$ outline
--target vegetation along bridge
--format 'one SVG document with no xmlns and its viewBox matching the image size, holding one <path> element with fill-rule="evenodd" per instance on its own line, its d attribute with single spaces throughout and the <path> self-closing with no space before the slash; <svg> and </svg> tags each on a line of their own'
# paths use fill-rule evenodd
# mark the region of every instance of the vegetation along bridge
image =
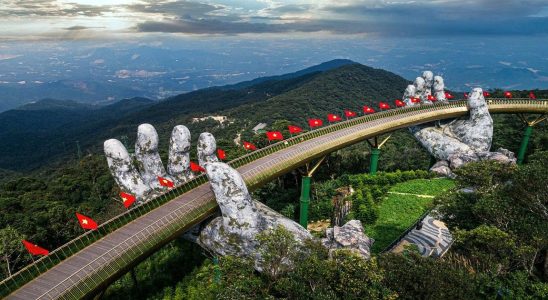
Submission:
<svg viewBox="0 0 548 300">
<path fill-rule="evenodd" d="M 98 293 L 137 264 L 167 243 L 176 238 L 191 227 L 216 212 L 217 208 L 216 201 L 204 174 L 152 200 L 137 206 L 99 226 L 97 230 L 89 231 L 43 257 L 0 283 L 0 298 L 17 299 L 65 299 L 88 298 Z M 440 103 L 426 106 L 415 106 L 385 111 L 348 120 L 292 137 L 234 160 L 228 163 L 241 173 L 251 192 L 273 179 L 294 169 L 334 151 L 378 135 L 414 125 L 437 120 L 462 116 L 467 114 L 468 110 L 465 99 L 445 104 Z M 490 113 L 529 113 L 544 114 L 548 113 L 548 100 L 510 99 L 488 99 Z"/>
</svg>

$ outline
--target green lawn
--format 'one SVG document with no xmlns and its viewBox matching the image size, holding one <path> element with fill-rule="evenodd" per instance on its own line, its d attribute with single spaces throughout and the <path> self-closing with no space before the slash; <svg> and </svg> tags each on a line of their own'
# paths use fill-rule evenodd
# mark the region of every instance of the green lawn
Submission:
<svg viewBox="0 0 548 300">
<path fill-rule="evenodd" d="M 454 187 L 454 183 L 451 179 L 443 178 L 437 179 L 418 179 L 412 180 L 398 184 L 391 188 L 390 191 L 395 192 L 417 194 L 436 196 L 449 189 Z"/>
<path fill-rule="evenodd" d="M 388 194 L 379 205 L 379 217 L 375 224 L 366 226 L 365 230 L 367 235 L 375 240 L 372 249 L 372 253 L 378 253 L 388 246 L 392 241 L 396 239 L 427 210 L 431 208 L 433 198 L 420 197 L 412 195 Z M 453 181 L 448 179 L 417 179 L 397 184 L 390 189 L 390 192 L 407 193 L 436 196 L 454 186 Z"/>
</svg>

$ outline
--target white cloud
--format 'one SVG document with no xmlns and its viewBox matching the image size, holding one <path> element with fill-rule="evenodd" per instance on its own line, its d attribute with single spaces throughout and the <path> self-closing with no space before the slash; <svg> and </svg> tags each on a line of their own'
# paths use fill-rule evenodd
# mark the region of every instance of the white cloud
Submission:
<svg viewBox="0 0 548 300">
<path fill-rule="evenodd" d="M 138 70 L 134 71 L 124 69 L 116 71 L 115 75 L 116 77 L 124 79 L 129 78 L 144 78 L 157 76 L 165 74 L 167 72 L 158 72 L 154 71 Z"/>
<path fill-rule="evenodd" d="M 23 55 L 19 55 L 5 54 L 0 54 L 0 60 L 7 60 L 15 58 L 22 56 Z"/>
</svg>

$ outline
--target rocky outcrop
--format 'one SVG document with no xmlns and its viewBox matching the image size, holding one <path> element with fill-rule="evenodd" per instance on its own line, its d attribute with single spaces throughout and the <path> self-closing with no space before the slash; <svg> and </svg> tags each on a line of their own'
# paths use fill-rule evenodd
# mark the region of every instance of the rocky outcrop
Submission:
<svg viewBox="0 0 548 300">
<path fill-rule="evenodd" d="M 455 177 L 451 170 L 462 166 L 470 162 L 482 160 L 496 160 L 502 163 L 513 164 L 516 160 L 512 152 L 501 148 L 495 152 L 490 152 L 493 133 L 493 121 L 491 117 L 481 88 L 474 88 L 469 94 L 468 98 L 469 116 L 442 122 L 435 122 L 409 128 L 410 131 L 426 150 L 439 161 L 430 170 L 444 176 Z M 447 102 L 445 95 L 443 77 L 434 75 L 432 83 L 432 72 L 426 70 L 421 77 L 417 77 L 413 85 L 408 86 L 403 95 L 405 103 L 410 106 L 417 105 L 432 104 L 428 97 L 432 92 L 430 86 L 434 88 L 434 95 L 438 102 Z M 412 98 L 421 98 L 420 103 L 415 103 Z"/>
<path fill-rule="evenodd" d="M 334 250 L 335 251 L 341 249 L 347 249 L 352 251 L 369 260 L 371 254 L 370 249 L 374 241 L 374 240 L 365 235 L 362 224 L 359 220 L 351 220 L 341 227 L 337 226 L 326 229 L 326 238 L 323 238 L 321 242 L 329 251 L 330 257 Z"/>
<path fill-rule="evenodd" d="M 230 255 L 253 258 L 259 271 L 261 259 L 256 238 L 259 233 L 282 226 L 293 234 L 296 241 L 300 243 L 313 238 L 309 232 L 297 223 L 272 210 L 263 204 L 252 199 L 243 179 L 237 170 L 222 162 L 216 157 L 216 140 L 210 133 L 202 133 L 198 140 L 198 162 L 204 168 L 222 215 L 212 218 L 196 226 L 183 236 L 188 239 L 197 243 L 213 255 Z M 110 170 L 117 183 L 123 191 L 134 194 L 142 202 L 152 198 L 164 189 L 158 186 L 158 175 L 167 178 L 179 185 L 193 177 L 190 167 L 189 153 L 190 149 L 190 133 L 186 127 L 181 125 L 174 127 L 170 141 L 169 158 L 167 173 L 163 166 L 158 151 L 158 136 L 153 126 L 148 124 L 139 125 L 135 156 L 138 167 L 133 166 L 133 159 L 123 145 L 115 139 L 105 141 L 104 148 Z M 330 247 L 353 249 L 369 258 L 369 247 L 372 241 L 366 237 L 359 221 L 352 221 L 341 227 L 332 228 L 334 240 Z"/>
</svg>

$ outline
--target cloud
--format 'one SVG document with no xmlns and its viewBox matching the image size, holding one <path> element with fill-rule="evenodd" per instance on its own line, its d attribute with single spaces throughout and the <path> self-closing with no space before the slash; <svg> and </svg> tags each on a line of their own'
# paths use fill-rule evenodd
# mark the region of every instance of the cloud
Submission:
<svg viewBox="0 0 548 300">
<path fill-rule="evenodd" d="M 113 6 L 105 5 L 93 5 L 73 3 L 61 3 L 57 1 L 47 0 L 3 0 L 0 9 L 0 16 L 7 17 L 47 17 L 51 16 L 64 17 L 95 17 L 103 15 L 105 13 L 113 11 Z"/>
<path fill-rule="evenodd" d="M 167 73 L 165 72 L 158 72 L 154 71 L 138 70 L 134 71 L 123 69 L 121 70 L 116 71 L 115 76 L 115 77 L 123 79 L 132 78 L 144 78 L 158 76 L 165 74 Z"/>
<path fill-rule="evenodd" d="M 70 26 L 72 27 L 63 28 L 63 29 L 71 31 L 74 30 L 85 30 L 90 28 L 91 27 L 81 26 Z"/>
<path fill-rule="evenodd" d="M 22 56 L 23 55 L 19 55 L 5 54 L 0 54 L 0 60 L 7 60 L 15 58 Z"/>
</svg>

